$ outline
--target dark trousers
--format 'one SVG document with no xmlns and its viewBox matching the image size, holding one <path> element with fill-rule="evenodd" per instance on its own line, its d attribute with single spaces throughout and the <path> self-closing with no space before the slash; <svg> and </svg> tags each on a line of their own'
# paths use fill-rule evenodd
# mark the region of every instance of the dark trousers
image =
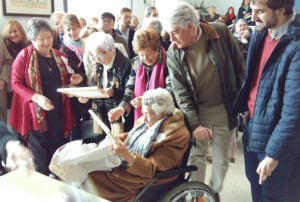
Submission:
<svg viewBox="0 0 300 202">
<path fill-rule="evenodd" d="M 300 151 L 299 151 L 293 166 L 292 172 L 289 180 L 288 189 L 288 198 L 287 202 L 300 202 Z"/>
<path fill-rule="evenodd" d="M 259 185 L 259 176 L 256 171 L 257 168 L 260 162 L 264 159 L 266 155 L 264 152 L 260 153 L 253 152 L 246 150 L 249 142 L 249 136 L 251 135 L 252 125 L 252 120 L 253 119 L 249 118 L 245 127 L 243 138 L 242 137 L 244 148 L 245 166 L 246 176 L 249 181 L 251 186 L 251 190 L 252 198 L 253 202 L 286 202 L 287 200 L 288 186 L 289 180 L 295 160 L 296 155 L 299 149 L 295 149 L 289 156 L 289 157 L 284 160 L 279 162 L 278 165 L 272 173 L 272 175 L 267 178 L 262 185 Z"/>
<path fill-rule="evenodd" d="M 49 175 L 50 171 L 48 167 L 50 163 L 52 157 L 55 152 L 58 148 L 64 144 L 63 127 L 62 121 L 60 120 L 56 120 L 58 121 L 48 122 L 48 129 L 49 130 L 44 133 L 39 132 L 41 131 L 30 130 L 29 133 L 29 147 L 33 153 L 33 154 L 35 158 L 36 171 L 45 175 Z"/>
</svg>

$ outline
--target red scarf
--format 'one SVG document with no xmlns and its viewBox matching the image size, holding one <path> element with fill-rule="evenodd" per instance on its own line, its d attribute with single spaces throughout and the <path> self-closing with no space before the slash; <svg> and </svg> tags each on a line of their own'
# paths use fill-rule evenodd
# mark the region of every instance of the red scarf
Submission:
<svg viewBox="0 0 300 202">
<path fill-rule="evenodd" d="M 227 16 L 231 22 L 232 21 L 235 19 L 236 19 L 236 15 L 234 14 L 228 14 Z"/>
<path fill-rule="evenodd" d="M 165 80 L 164 76 L 166 65 L 165 67 L 166 61 L 166 54 L 163 48 L 161 46 L 160 54 L 158 57 L 161 55 L 162 59 L 161 63 L 156 63 L 153 67 L 149 82 L 149 86 L 148 89 L 146 89 L 147 81 L 147 71 L 143 64 L 138 65 L 136 75 L 134 91 L 134 97 L 138 97 L 143 95 L 145 91 L 147 90 L 159 88 L 159 87 L 164 88 L 165 86 Z M 142 116 L 141 109 L 142 108 L 135 108 L 134 115 L 134 120 L 135 122 L 138 118 Z"/>
</svg>

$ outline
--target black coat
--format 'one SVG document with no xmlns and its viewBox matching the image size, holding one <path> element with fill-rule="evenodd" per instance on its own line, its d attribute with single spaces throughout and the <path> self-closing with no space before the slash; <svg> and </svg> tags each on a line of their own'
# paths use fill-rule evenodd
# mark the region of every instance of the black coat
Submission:
<svg viewBox="0 0 300 202">
<path fill-rule="evenodd" d="M 116 51 L 116 55 L 113 63 L 112 68 L 107 71 L 107 77 L 108 83 L 107 88 L 113 87 L 114 93 L 113 97 L 109 98 L 96 98 L 91 101 L 97 105 L 97 112 L 101 114 L 103 122 L 109 126 L 111 124 L 108 120 L 107 113 L 112 109 L 118 106 L 124 94 L 127 81 L 128 81 L 131 70 L 131 60 L 123 55 L 117 48 Z M 125 131 L 131 130 L 133 126 L 133 116 L 131 115 L 125 118 L 125 126 L 124 124 Z M 95 73 L 99 75 L 97 80 L 93 81 L 94 85 L 98 85 L 98 81 L 100 84 L 103 81 L 99 81 L 102 77 L 103 70 L 103 66 L 99 65 L 97 72 Z"/>
<path fill-rule="evenodd" d="M 135 30 L 134 30 L 130 28 L 129 31 L 128 43 L 127 41 L 129 50 L 130 53 L 129 58 L 132 59 L 135 55 L 132 44 L 133 38 L 134 38 Z M 116 29 L 117 34 L 121 35 L 122 37 L 122 34 L 119 28 Z"/>
</svg>

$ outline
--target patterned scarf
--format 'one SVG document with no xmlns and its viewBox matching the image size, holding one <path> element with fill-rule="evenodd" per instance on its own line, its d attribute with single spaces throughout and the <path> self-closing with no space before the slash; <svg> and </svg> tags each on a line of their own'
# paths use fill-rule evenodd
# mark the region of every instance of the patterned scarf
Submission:
<svg viewBox="0 0 300 202">
<path fill-rule="evenodd" d="M 30 57 L 30 61 L 28 69 L 28 72 L 30 84 L 31 89 L 35 92 L 39 94 L 43 95 L 41 81 L 39 64 L 38 59 L 37 51 L 34 49 Z M 51 54 L 56 63 L 58 67 L 60 72 L 61 82 L 61 86 L 66 86 L 68 81 L 64 78 L 68 78 L 68 73 L 66 69 L 65 65 L 59 56 L 51 49 Z M 35 108 L 37 120 L 41 131 L 46 131 L 47 129 L 46 115 L 46 111 L 41 108 L 36 102 L 35 104 Z M 62 98 L 63 104 L 65 99 L 65 95 L 63 95 Z"/>
<path fill-rule="evenodd" d="M 147 87 L 147 71 L 143 64 L 140 64 L 137 68 L 135 83 L 134 92 L 134 96 L 137 97 L 142 96 L 146 90 L 150 90 L 151 89 L 155 89 L 159 87 L 163 88 L 165 87 L 165 83 L 164 78 L 165 68 L 166 54 L 163 48 L 161 46 L 160 51 L 162 56 L 162 60 L 161 63 L 156 63 L 153 67 L 151 75 L 149 81 L 149 85 L 148 89 L 146 89 Z M 141 109 L 142 108 L 135 108 L 134 115 L 134 121 L 135 121 L 140 117 L 142 116 Z"/>
<path fill-rule="evenodd" d="M 126 141 L 126 146 L 129 150 L 131 154 L 135 154 L 134 153 L 138 154 L 143 157 L 147 157 L 151 148 L 152 143 L 154 142 L 158 134 L 158 132 L 162 123 L 167 117 L 167 116 L 157 121 L 152 127 L 148 128 L 146 124 L 147 123 L 142 123 L 137 126 L 137 127 L 133 129 L 128 133 L 128 137 Z"/>
</svg>

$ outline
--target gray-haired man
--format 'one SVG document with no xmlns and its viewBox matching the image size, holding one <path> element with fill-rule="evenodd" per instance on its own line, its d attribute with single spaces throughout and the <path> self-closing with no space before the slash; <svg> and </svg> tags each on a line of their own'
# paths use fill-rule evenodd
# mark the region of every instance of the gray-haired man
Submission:
<svg viewBox="0 0 300 202">
<path fill-rule="evenodd" d="M 214 141 L 212 154 L 213 158 L 212 173 L 209 184 L 216 193 L 217 197 L 222 188 L 225 176 L 228 169 L 229 159 L 228 155 L 231 143 L 232 134 L 232 130 L 237 124 L 236 116 L 231 115 L 231 110 L 238 91 L 242 83 L 244 62 L 239 49 L 232 35 L 224 24 L 218 23 L 209 24 L 205 22 L 200 23 L 195 10 L 189 3 L 177 3 L 167 16 L 166 29 L 169 32 L 172 43 L 168 51 L 167 62 L 174 96 L 179 107 L 183 111 L 186 121 L 191 132 L 196 141 L 196 146 L 192 148 L 190 156 L 190 163 L 198 166 L 198 171 L 192 175 L 192 180 L 204 181 L 206 164 L 205 159 L 208 149 L 208 144 L 211 139 Z"/>
</svg>

